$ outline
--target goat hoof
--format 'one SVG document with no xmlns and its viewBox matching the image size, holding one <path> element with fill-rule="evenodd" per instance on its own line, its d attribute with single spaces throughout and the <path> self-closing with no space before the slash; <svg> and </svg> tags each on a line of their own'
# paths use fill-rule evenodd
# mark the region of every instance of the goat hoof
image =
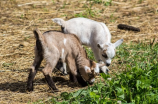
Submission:
<svg viewBox="0 0 158 104">
<path fill-rule="evenodd" d="M 33 87 L 31 88 L 27 88 L 27 92 L 28 90 L 29 92 L 33 91 Z"/>
<path fill-rule="evenodd" d="M 74 82 L 74 80 L 72 79 L 70 79 L 70 82 Z"/>
<path fill-rule="evenodd" d="M 63 73 L 64 76 L 69 74 L 67 74 L 67 73 Z"/>
<path fill-rule="evenodd" d="M 74 86 L 75 85 L 78 87 L 82 87 L 78 82 L 74 82 Z"/>
</svg>

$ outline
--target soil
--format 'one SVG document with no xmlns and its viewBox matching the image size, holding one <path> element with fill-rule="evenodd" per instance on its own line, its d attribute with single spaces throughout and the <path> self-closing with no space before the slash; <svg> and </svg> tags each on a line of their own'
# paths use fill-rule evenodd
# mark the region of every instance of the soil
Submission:
<svg viewBox="0 0 158 104">
<path fill-rule="evenodd" d="M 105 23 L 109 29 L 112 35 L 112 43 L 121 38 L 124 38 L 124 43 L 127 44 L 133 42 L 137 43 L 140 42 L 145 42 L 151 44 L 154 38 L 158 38 L 158 1 L 156 0 L 112 0 L 112 2 L 109 6 L 105 6 L 103 3 L 99 4 L 94 4 L 89 0 L 26 0 L 1 0 L 0 3 L 0 104 L 16 104 L 29 103 L 36 102 L 40 100 L 44 102 L 48 100 L 54 96 L 58 96 L 62 92 L 71 92 L 85 87 L 80 87 L 73 84 L 69 82 L 69 75 L 64 76 L 58 71 L 52 73 L 52 77 L 55 82 L 57 87 L 61 91 L 57 93 L 52 93 L 47 84 L 41 71 L 38 72 L 35 78 L 34 85 L 34 92 L 26 92 L 26 84 L 28 75 L 28 71 L 33 62 L 34 57 L 34 53 L 35 39 L 32 31 L 37 28 L 43 32 L 49 30 L 60 30 L 60 26 L 59 26 L 50 19 L 57 18 L 62 18 L 66 20 L 79 16 L 83 15 L 91 19 L 101 22 Z M 137 32 L 125 30 L 121 30 L 116 27 L 120 24 L 124 24 L 139 28 L 141 32 Z M 116 59 L 113 59 L 112 65 L 108 68 L 112 71 L 116 71 L 118 64 Z M 41 66 L 44 67 L 44 61 Z M 107 0 L 101 0 L 104 1 L 109 1 Z M 99 76 L 96 78 L 100 78 Z"/>
</svg>

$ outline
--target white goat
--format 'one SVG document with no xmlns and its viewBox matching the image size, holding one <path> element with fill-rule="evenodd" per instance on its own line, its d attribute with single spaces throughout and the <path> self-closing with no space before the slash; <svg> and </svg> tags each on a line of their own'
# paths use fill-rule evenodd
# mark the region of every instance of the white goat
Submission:
<svg viewBox="0 0 158 104">
<path fill-rule="evenodd" d="M 67 21 L 62 20 L 64 19 L 58 18 L 54 18 L 53 21 L 61 26 L 61 28 L 64 33 L 68 33 L 75 34 L 80 40 L 83 45 L 87 45 L 87 46 L 91 47 L 92 50 L 94 54 L 95 58 L 97 61 L 98 62 L 102 61 L 107 65 L 105 66 L 109 66 L 111 63 L 112 58 L 115 56 L 115 51 L 116 47 L 117 47 L 122 44 L 123 40 L 124 39 L 121 39 L 115 42 L 116 43 L 111 43 L 111 35 L 108 28 L 107 27 L 104 23 L 95 21 L 90 19 L 84 18 L 74 18 Z"/>
</svg>

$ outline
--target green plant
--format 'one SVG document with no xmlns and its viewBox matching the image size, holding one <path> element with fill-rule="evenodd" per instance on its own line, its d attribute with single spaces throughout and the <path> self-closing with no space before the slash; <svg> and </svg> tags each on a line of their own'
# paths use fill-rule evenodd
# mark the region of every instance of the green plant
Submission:
<svg viewBox="0 0 158 104">
<path fill-rule="evenodd" d="M 143 2 L 143 0 L 139 0 L 138 2 L 139 4 Z"/>
<path fill-rule="evenodd" d="M 53 4 L 56 3 L 54 2 L 56 1 L 52 0 Z"/>
<path fill-rule="evenodd" d="M 85 46 L 84 47 L 86 50 L 87 55 L 90 60 L 95 60 L 93 53 L 91 50 L 92 49 Z"/>
<path fill-rule="evenodd" d="M 109 0 L 104 3 L 105 6 L 109 6 L 112 5 L 112 0 Z"/>
<path fill-rule="evenodd" d="M 23 19 L 24 17 L 24 15 L 22 13 L 20 18 Z"/>
<path fill-rule="evenodd" d="M 110 22 L 115 22 L 115 21 L 117 18 L 113 16 L 115 15 L 111 14 L 110 17 Z"/>
<path fill-rule="evenodd" d="M 31 6 L 34 8 L 36 8 L 36 5 L 34 4 Z"/>
<path fill-rule="evenodd" d="M 104 2 L 101 0 L 87 0 L 90 1 L 94 1 L 92 2 L 99 4 Z"/>
<path fill-rule="evenodd" d="M 66 5 L 66 1 L 64 1 L 64 3 L 62 7 L 60 8 L 63 9 L 64 9 Z"/>
<path fill-rule="evenodd" d="M 43 8 L 44 11 L 47 12 L 49 11 L 48 8 Z"/>
<path fill-rule="evenodd" d="M 122 67 L 121 65 L 125 66 L 125 70 L 119 73 L 114 73 L 106 75 L 105 73 L 100 74 L 104 81 L 99 81 L 92 86 L 91 88 L 89 85 L 87 89 L 81 89 L 75 92 L 67 93 L 69 92 L 63 92 L 60 97 L 62 101 L 58 103 L 58 99 L 53 99 L 53 101 L 57 103 L 54 104 L 107 104 L 137 104 L 154 104 L 158 103 L 158 49 L 158 43 L 153 46 L 150 44 L 139 43 L 137 44 L 133 44 L 127 45 L 125 44 L 121 45 L 116 53 L 117 54 L 116 59 L 119 59 L 120 62 L 117 63 L 119 67 L 118 68 Z M 91 54 L 91 50 L 87 49 L 85 50 L 89 52 L 88 57 L 91 57 L 92 53 Z M 51 103 L 51 99 L 49 102 Z"/>
<path fill-rule="evenodd" d="M 89 17 L 93 17 L 97 15 L 97 11 L 93 10 L 92 8 L 94 3 L 90 3 L 89 6 L 85 5 L 84 4 L 85 9 L 86 10 L 78 14 L 73 15 L 76 17 L 83 17 L 88 18 Z"/>
<path fill-rule="evenodd" d="M 3 63 L 2 66 L 5 67 L 9 67 L 14 65 L 16 63 Z"/>
<path fill-rule="evenodd" d="M 25 38 L 24 36 L 24 41 L 27 41 L 30 37 L 31 36 L 26 36 Z"/>
<path fill-rule="evenodd" d="M 112 5 L 112 0 L 105 0 L 107 1 L 99 0 L 89 0 L 87 1 L 91 1 L 96 4 L 102 4 L 102 2 L 105 6 L 109 6 Z"/>
<path fill-rule="evenodd" d="M 74 15 L 76 17 L 85 17 L 86 19 L 87 15 L 83 15 L 85 14 L 82 12 Z"/>
</svg>

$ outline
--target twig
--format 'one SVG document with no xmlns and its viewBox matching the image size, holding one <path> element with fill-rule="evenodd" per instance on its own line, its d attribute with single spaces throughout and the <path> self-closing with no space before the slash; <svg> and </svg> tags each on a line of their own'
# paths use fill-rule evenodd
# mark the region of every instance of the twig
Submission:
<svg viewBox="0 0 158 104">
<path fill-rule="evenodd" d="M 8 72 L 13 70 L 0 70 L 0 72 Z"/>
<path fill-rule="evenodd" d="M 12 54 L 0 55 L 0 57 L 6 57 L 18 54 L 23 55 L 30 55 L 27 53 L 14 53 Z"/>
<path fill-rule="evenodd" d="M 18 7 L 24 6 L 27 5 L 31 5 L 35 3 L 26 3 L 24 4 L 19 4 Z"/>
</svg>

